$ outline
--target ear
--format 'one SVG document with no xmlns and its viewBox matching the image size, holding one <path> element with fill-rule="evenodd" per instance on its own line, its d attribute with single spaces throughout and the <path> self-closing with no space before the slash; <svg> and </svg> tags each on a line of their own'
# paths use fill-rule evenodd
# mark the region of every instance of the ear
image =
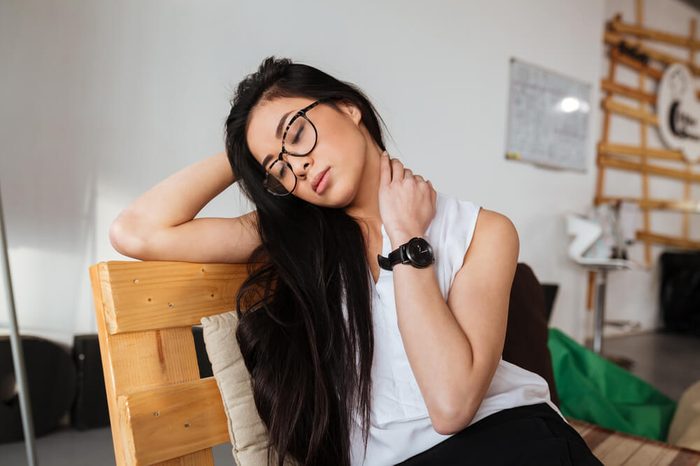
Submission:
<svg viewBox="0 0 700 466">
<path fill-rule="evenodd" d="M 353 103 L 349 101 L 341 101 L 337 103 L 337 104 L 341 112 L 345 114 L 351 118 L 356 125 L 358 125 L 362 119 L 362 115 L 360 109 Z"/>
</svg>

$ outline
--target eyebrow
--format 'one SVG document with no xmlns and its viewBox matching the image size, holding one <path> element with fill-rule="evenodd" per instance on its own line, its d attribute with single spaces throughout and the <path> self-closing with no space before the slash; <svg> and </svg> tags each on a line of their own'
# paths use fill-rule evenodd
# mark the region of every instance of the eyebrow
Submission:
<svg viewBox="0 0 700 466">
<path fill-rule="evenodd" d="M 280 138 L 284 124 L 288 115 L 292 113 L 295 110 L 292 110 L 282 115 L 275 132 L 277 138 Z M 261 166 L 265 167 L 271 159 L 275 157 L 274 155 L 270 154 L 268 154 L 264 159 Z"/>
</svg>

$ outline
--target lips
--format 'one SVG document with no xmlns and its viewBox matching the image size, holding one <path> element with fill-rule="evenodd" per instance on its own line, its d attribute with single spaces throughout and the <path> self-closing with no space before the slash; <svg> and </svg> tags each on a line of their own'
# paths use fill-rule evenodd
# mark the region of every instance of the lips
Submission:
<svg viewBox="0 0 700 466">
<path fill-rule="evenodd" d="M 331 167 L 328 167 L 320 173 L 313 179 L 312 184 L 312 188 L 315 192 L 323 177 L 329 169 Z"/>
</svg>

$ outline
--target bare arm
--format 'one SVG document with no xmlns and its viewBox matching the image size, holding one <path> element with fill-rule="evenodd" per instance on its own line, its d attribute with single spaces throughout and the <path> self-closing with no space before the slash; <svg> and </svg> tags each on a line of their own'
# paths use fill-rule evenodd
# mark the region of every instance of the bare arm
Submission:
<svg viewBox="0 0 700 466">
<path fill-rule="evenodd" d="M 255 227 L 257 219 L 255 210 L 238 218 L 194 218 L 204 206 L 233 183 L 235 179 L 225 153 L 221 152 L 182 169 L 154 186 L 126 207 L 112 223 L 109 232 L 111 244 L 121 254 L 141 260 L 165 260 L 195 262 L 227 262 L 238 263 L 245 262 L 252 251 L 260 242 Z"/>
</svg>

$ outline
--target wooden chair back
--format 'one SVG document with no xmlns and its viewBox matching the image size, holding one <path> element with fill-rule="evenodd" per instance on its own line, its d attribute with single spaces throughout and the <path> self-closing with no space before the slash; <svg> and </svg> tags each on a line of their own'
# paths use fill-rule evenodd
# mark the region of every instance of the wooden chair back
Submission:
<svg viewBox="0 0 700 466">
<path fill-rule="evenodd" d="M 200 324 L 200 318 L 235 309 L 235 294 L 248 274 L 246 264 L 205 264 L 158 261 L 108 261 L 91 265 L 90 272 L 115 456 L 117 466 L 132 465 L 214 465 L 212 447 L 229 441 L 227 422 L 221 397 L 214 377 L 200 379 L 192 327 Z"/>
</svg>

